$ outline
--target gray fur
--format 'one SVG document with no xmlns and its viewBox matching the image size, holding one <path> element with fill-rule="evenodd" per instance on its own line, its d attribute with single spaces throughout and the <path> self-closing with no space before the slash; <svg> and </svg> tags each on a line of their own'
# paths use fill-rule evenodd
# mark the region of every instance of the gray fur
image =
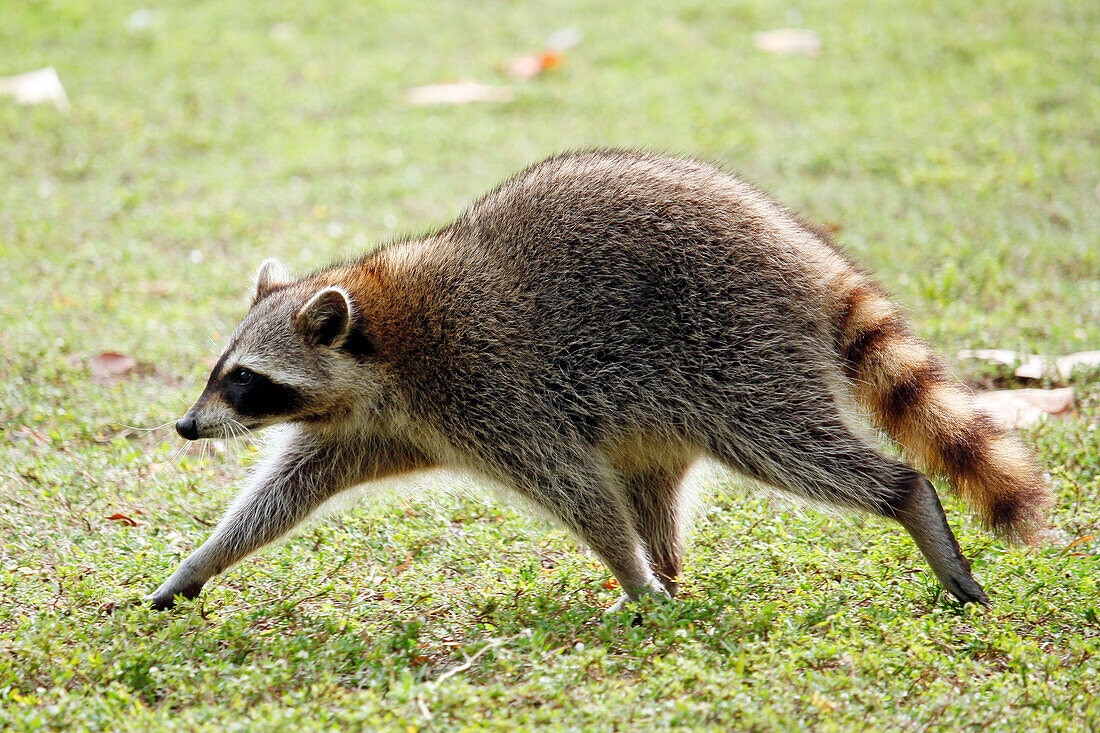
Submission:
<svg viewBox="0 0 1100 733">
<path fill-rule="evenodd" d="M 835 344 L 836 284 L 856 271 L 847 261 L 778 205 L 747 185 L 705 164 L 634 153 L 598 152 L 561 156 L 530 168 L 481 199 L 448 228 L 293 282 L 268 262 L 259 273 L 255 305 L 235 334 L 220 366 L 223 375 L 239 363 L 301 392 L 301 403 L 287 413 L 249 421 L 219 399 L 217 373 L 189 414 L 208 438 L 232 418 L 254 428 L 285 421 L 292 425 L 211 536 L 151 597 L 155 607 L 169 607 L 177 594 L 193 598 L 209 578 L 287 532 L 333 495 L 373 478 L 436 467 L 461 469 L 496 482 L 546 510 L 585 542 L 609 567 L 630 599 L 646 592 L 667 596 L 677 591 L 684 532 L 683 476 L 705 454 L 735 471 L 806 499 L 895 518 L 913 535 L 941 581 L 961 600 L 985 602 L 927 481 L 853 431 L 841 408 L 850 390 Z M 331 343 L 316 343 L 306 303 L 339 305 L 345 297 L 351 314 L 345 335 Z"/>
</svg>

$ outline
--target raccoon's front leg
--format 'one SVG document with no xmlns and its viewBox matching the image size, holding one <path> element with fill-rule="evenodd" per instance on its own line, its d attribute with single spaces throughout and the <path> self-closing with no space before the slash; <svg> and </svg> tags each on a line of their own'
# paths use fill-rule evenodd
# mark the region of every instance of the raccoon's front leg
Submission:
<svg viewBox="0 0 1100 733">
<path fill-rule="evenodd" d="M 177 570 L 148 599 L 155 610 L 173 607 L 176 596 L 195 598 L 207 581 L 257 550 L 281 537 L 310 516 L 321 504 L 338 493 L 364 481 L 406 471 L 427 467 L 428 460 L 416 449 L 400 441 L 385 439 L 340 441 L 331 435 L 314 435 L 302 428 L 292 428 L 282 444 L 272 448 L 268 458 L 250 477 L 244 489 L 203 545 L 180 564 Z"/>
</svg>

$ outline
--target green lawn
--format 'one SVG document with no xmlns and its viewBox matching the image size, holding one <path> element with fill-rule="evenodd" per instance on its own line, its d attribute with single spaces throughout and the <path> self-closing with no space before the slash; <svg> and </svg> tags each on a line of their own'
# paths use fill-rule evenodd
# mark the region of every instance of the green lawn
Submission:
<svg viewBox="0 0 1100 733">
<path fill-rule="evenodd" d="M 1056 486 L 1059 542 L 1036 550 L 1010 547 L 986 535 L 953 499 L 946 509 L 996 605 L 962 609 L 940 591 L 911 541 L 897 528 L 868 518 L 831 516 L 745 493 L 729 478 L 710 479 L 686 566 L 683 599 L 648 611 L 639 627 L 602 614 L 617 596 L 606 571 L 567 536 L 475 491 L 445 491 L 458 477 L 434 477 L 413 497 L 388 494 L 318 524 L 211 583 L 203 597 L 164 614 L 126 603 L 153 589 L 209 532 L 257 448 L 186 449 L 170 430 L 139 431 L 177 418 L 198 393 L 222 341 L 246 308 L 248 280 L 264 257 L 279 256 L 299 273 L 447 220 L 499 179 L 552 152 L 587 146 L 628 146 L 697 154 L 735 168 L 834 235 L 898 296 L 920 332 L 952 361 L 958 348 L 1008 348 L 1054 355 L 1100 347 L 1100 5 L 1082 0 L 803 2 L 793 11 L 785 3 L 425 2 L 158 2 L 144 28 L 133 28 L 137 2 L 13 1 L 0 8 L 0 76 L 54 65 L 72 101 L 69 112 L 0 99 L 0 602 L 0 729 L 516 728 L 919 729 L 1075 730 L 1100 727 L 1100 445 L 1100 373 L 1076 377 L 1077 414 L 1025 432 Z M 515 87 L 513 102 L 413 108 L 402 100 L 408 87 L 467 78 Z M 512 56 L 542 50 L 550 33 L 571 26 L 585 35 L 560 66 L 527 83 L 509 80 L 500 69 Z M 821 34 L 820 57 L 776 56 L 753 49 L 752 32 L 799 24 Z M 141 362 L 127 379 L 94 380 L 88 360 L 110 350 Z M 973 364 L 957 364 L 968 381 L 979 379 Z"/>
</svg>

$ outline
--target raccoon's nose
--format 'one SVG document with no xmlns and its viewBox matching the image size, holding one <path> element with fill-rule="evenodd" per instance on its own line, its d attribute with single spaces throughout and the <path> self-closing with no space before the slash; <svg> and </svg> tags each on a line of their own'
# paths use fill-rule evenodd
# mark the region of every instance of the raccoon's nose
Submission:
<svg viewBox="0 0 1100 733">
<path fill-rule="evenodd" d="M 175 424 L 176 429 L 179 435 L 188 440 L 195 440 L 199 438 L 199 434 L 196 420 L 191 414 L 187 414 Z"/>
</svg>

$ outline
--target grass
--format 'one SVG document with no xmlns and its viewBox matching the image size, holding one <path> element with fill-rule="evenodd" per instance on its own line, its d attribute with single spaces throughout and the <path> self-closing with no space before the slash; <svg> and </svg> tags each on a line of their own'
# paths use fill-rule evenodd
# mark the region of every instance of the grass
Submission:
<svg viewBox="0 0 1100 733">
<path fill-rule="evenodd" d="M 146 28 L 127 27 L 137 3 L 75 0 L 9 4 L 0 27 L 0 75 L 55 65 L 73 102 L 69 113 L 0 101 L 0 502 L 0 727 L 85 729 L 492 728 L 1005 729 L 1100 728 L 1100 561 L 1099 374 L 1076 376 L 1077 413 L 1025 432 L 1058 491 L 1053 523 L 1069 541 L 1031 550 L 1007 546 L 983 533 L 954 500 L 947 511 L 996 604 L 991 610 L 961 609 L 939 590 L 908 537 L 871 518 L 828 516 L 745 494 L 725 479 L 712 480 L 686 564 L 684 598 L 648 612 L 637 628 L 602 613 L 616 599 L 606 571 L 569 538 L 475 492 L 440 492 L 444 478 L 409 498 L 386 494 L 312 527 L 213 582 L 202 597 L 166 614 L 124 604 L 153 589 L 211 528 L 255 450 L 183 451 L 171 432 L 132 430 L 173 420 L 197 394 L 220 342 L 244 311 L 247 282 L 260 260 L 277 255 L 301 273 L 391 237 L 446 222 L 477 194 L 526 164 L 561 149 L 607 144 L 688 152 L 727 163 L 821 225 L 878 275 L 910 312 L 917 329 L 950 358 L 959 348 L 1011 348 L 1053 355 L 1100 346 L 1099 61 L 1093 36 L 1100 10 L 1088 2 L 803 2 L 796 11 L 759 0 L 731 4 L 481 3 L 158 3 Z M 516 87 L 512 103 L 414 109 L 401 101 L 407 87 L 469 77 L 502 84 L 501 62 L 541 48 L 550 32 L 571 25 L 585 33 L 560 68 Z M 752 32 L 800 23 L 819 32 L 825 46 L 819 58 L 771 56 L 752 49 Z M 93 380 L 88 361 L 103 350 L 126 353 L 142 363 L 128 379 Z"/>
</svg>

